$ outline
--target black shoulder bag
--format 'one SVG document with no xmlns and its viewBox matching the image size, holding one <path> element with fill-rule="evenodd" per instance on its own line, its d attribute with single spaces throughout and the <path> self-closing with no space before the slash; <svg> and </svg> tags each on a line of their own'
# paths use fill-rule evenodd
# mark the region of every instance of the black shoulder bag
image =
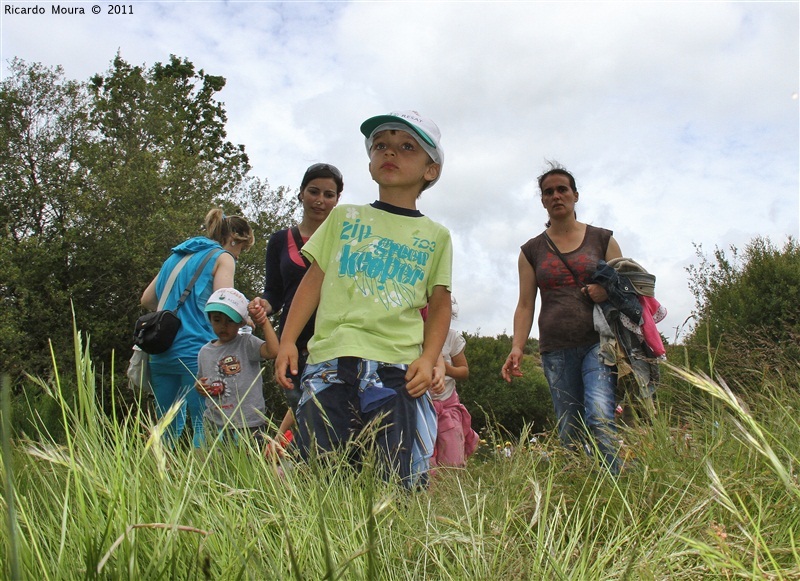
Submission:
<svg viewBox="0 0 800 581">
<path fill-rule="evenodd" d="M 171 310 L 158 310 L 141 316 L 136 322 L 133 335 L 133 344 L 148 354 L 161 354 L 170 348 L 181 326 L 181 322 L 177 315 L 178 310 L 183 305 L 204 268 L 213 255 L 217 254 L 214 250 L 210 250 L 199 266 L 191 280 L 183 292 L 175 309 Z M 171 284 L 169 289 L 165 289 L 165 298 L 171 288 Z M 179 270 L 177 264 L 175 268 Z"/>
</svg>

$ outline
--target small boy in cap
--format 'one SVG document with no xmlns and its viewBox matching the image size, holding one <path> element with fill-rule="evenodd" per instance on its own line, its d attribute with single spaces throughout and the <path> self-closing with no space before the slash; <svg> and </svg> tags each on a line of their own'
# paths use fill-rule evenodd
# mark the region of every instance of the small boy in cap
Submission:
<svg viewBox="0 0 800 581">
<path fill-rule="evenodd" d="M 198 377 L 195 388 L 201 396 L 207 397 L 205 417 L 216 426 L 221 434 L 232 429 L 233 433 L 246 430 L 263 446 L 265 438 L 262 428 L 265 424 L 265 404 L 261 371 L 261 362 L 275 357 L 278 349 L 278 338 L 260 304 L 250 306 L 250 313 L 263 330 L 265 341 L 249 333 L 240 334 L 239 329 L 245 325 L 248 317 L 248 301 L 242 293 L 232 288 L 217 289 L 209 298 L 205 310 L 217 339 L 203 346 L 198 355 Z"/>
<path fill-rule="evenodd" d="M 422 191 L 436 183 L 441 174 L 444 157 L 437 125 L 415 111 L 401 111 L 370 118 L 361 125 L 369 158 L 369 172 L 378 186 L 379 199 L 368 205 L 338 205 L 301 250 L 312 262 L 297 291 L 284 326 L 275 367 L 275 381 L 288 390 L 292 385 L 289 375 L 298 375 L 298 356 L 295 341 L 309 317 L 317 308 L 315 332 L 308 344 L 308 361 L 301 384 L 303 392 L 297 414 L 299 450 L 307 458 L 312 444 L 325 452 L 341 448 L 371 422 L 377 423 L 376 446 L 384 477 L 397 476 L 405 487 L 425 485 L 435 431 L 435 414 L 428 394 L 433 372 L 449 329 L 452 247 L 449 230 L 417 211 L 416 202 Z M 428 304 L 426 322 L 419 311 Z"/>
</svg>

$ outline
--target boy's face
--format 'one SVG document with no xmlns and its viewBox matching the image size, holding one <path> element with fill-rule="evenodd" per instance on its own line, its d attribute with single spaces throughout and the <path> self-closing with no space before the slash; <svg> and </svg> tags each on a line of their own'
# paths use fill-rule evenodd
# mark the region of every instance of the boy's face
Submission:
<svg viewBox="0 0 800 581">
<path fill-rule="evenodd" d="M 381 186 L 404 187 L 416 186 L 421 191 L 425 183 L 434 180 L 439 174 L 439 165 L 432 162 L 430 157 L 413 137 L 408 132 L 397 130 L 386 130 L 375 133 L 370 151 L 369 171 L 373 179 Z"/>
<path fill-rule="evenodd" d="M 226 343 L 234 339 L 238 335 L 238 331 L 243 325 L 243 323 L 237 323 L 225 314 L 217 311 L 213 311 L 209 313 L 209 319 L 211 323 L 213 331 L 221 343 Z"/>
</svg>

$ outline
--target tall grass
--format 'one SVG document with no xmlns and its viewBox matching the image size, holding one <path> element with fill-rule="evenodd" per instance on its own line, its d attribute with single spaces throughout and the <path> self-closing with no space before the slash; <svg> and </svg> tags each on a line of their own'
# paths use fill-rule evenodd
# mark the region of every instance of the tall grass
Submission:
<svg viewBox="0 0 800 581">
<path fill-rule="evenodd" d="M 680 368 L 671 368 L 670 399 L 690 398 L 693 404 L 678 411 L 662 405 L 650 426 L 626 428 L 621 435 L 636 461 L 616 479 L 586 457 L 567 455 L 552 439 L 529 446 L 524 434 L 510 459 L 495 455 L 490 446 L 479 451 L 465 470 L 440 470 L 428 492 L 409 493 L 377 479 L 370 463 L 358 474 L 341 461 L 305 464 L 267 459 L 247 444 L 213 447 L 198 454 L 188 446 L 166 444 L 163 426 L 136 407 L 125 417 L 107 417 L 98 407 L 89 352 L 76 331 L 75 398 L 64 397 L 64 375 L 56 372 L 53 382 L 41 382 L 61 408 L 66 442 L 58 445 L 44 433 L 30 439 L 3 437 L 4 512 L 10 516 L 0 532 L 3 555 L 1 576 L 28 579 L 473 579 L 800 579 L 800 486 L 796 472 L 800 455 L 799 395 L 796 385 L 784 385 L 779 396 L 766 397 L 749 411 L 723 384 Z M 8 425 L 8 406 L 2 406 L 4 428 Z"/>
</svg>

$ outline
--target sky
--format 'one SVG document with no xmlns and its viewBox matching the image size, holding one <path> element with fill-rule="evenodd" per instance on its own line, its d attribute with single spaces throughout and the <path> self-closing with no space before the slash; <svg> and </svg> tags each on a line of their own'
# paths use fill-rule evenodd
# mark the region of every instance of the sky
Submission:
<svg viewBox="0 0 800 581">
<path fill-rule="evenodd" d="M 612 230 L 624 253 L 656 276 L 656 297 L 669 313 L 658 329 L 673 343 L 686 336 L 695 305 L 686 268 L 699 262 L 698 251 L 710 258 L 715 248 L 743 248 L 756 236 L 766 236 L 779 247 L 800 233 L 799 2 L 792 2 L 284 2 L 187 2 L 137 1 L 116 5 L 122 14 L 108 14 L 109 3 L 61 2 L 61 7 L 83 8 L 85 14 L 52 14 L 52 2 L 1 1 L 0 6 L 0 72 L 5 76 L 10 58 L 63 67 L 67 79 L 84 80 L 109 69 L 116 52 L 129 63 L 148 67 L 177 55 L 228 81 L 217 97 L 226 105 L 229 141 L 245 145 L 255 175 L 276 186 L 297 188 L 307 165 L 321 161 L 337 165 L 344 174 L 343 202 L 365 204 L 377 198 L 359 125 L 368 117 L 396 110 L 414 109 L 438 123 L 446 157 L 440 181 L 417 201 L 419 210 L 451 229 L 454 246 L 453 292 L 460 307 L 455 329 L 483 335 L 511 334 L 518 293 L 517 261 L 521 244 L 542 232 L 546 219 L 535 181 L 553 159 L 574 173 L 579 191 L 578 220 Z M 44 14 L 22 14 L 20 8 L 42 7 Z"/>
</svg>

